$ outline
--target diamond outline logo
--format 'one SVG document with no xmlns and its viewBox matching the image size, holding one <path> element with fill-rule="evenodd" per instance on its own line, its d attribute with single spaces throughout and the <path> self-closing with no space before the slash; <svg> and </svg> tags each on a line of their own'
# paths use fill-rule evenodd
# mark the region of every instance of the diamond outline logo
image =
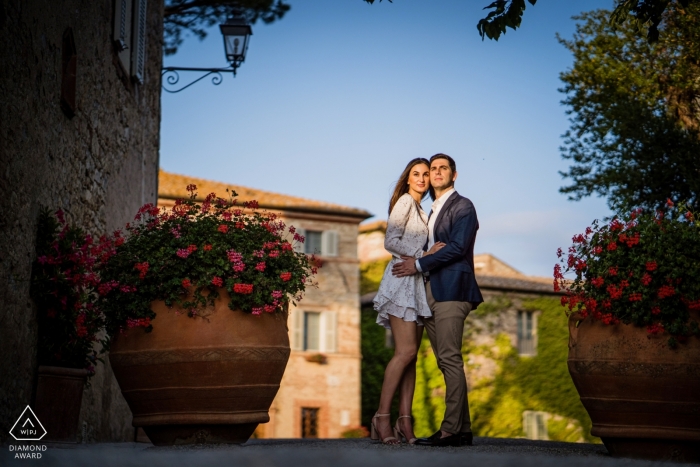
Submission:
<svg viewBox="0 0 700 467">
<path fill-rule="evenodd" d="M 47 430 L 43 426 L 38 418 L 29 405 L 25 409 L 14 424 L 9 432 L 13 437 L 17 441 L 39 441 L 47 434 Z M 29 411 L 36 421 L 43 432 L 42 436 L 30 438 L 17 438 L 13 432 L 18 423 L 23 420 L 28 409 Z M 31 422 L 31 417 L 30 419 L 28 415 L 26 419 L 30 424 L 34 425 Z M 22 428 L 26 425 L 26 420 L 23 425 Z"/>
</svg>

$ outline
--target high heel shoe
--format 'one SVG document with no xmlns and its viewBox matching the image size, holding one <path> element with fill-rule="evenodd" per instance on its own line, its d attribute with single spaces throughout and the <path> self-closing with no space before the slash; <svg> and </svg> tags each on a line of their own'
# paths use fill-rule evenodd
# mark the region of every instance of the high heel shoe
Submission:
<svg viewBox="0 0 700 467">
<path fill-rule="evenodd" d="M 408 444 L 414 444 L 417 440 L 417 438 L 412 438 L 409 440 L 402 432 L 399 427 L 399 420 L 402 418 L 407 418 L 412 419 L 412 416 L 408 415 L 400 415 L 397 419 L 394 428 L 394 434 L 396 438 L 400 441 L 404 438 Z"/>
<path fill-rule="evenodd" d="M 376 426 L 375 419 L 379 417 L 390 416 L 390 414 L 382 414 L 376 413 L 372 419 L 371 424 L 371 440 L 380 440 L 384 444 L 388 444 L 392 445 L 396 444 L 400 444 L 400 441 L 396 437 L 392 436 L 387 437 L 382 439 L 379 435 L 379 432 Z"/>
</svg>

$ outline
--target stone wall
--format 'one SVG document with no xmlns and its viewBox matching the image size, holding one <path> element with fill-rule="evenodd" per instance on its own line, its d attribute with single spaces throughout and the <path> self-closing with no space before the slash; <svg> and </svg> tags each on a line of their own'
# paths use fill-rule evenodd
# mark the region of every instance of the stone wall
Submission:
<svg viewBox="0 0 700 467">
<path fill-rule="evenodd" d="M 360 343 L 359 266 L 357 256 L 357 236 L 359 219 L 355 221 L 319 216 L 295 216 L 290 212 L 285 218 L 285 222 L 296 227 L 317 231 L 334 230 L 339 233 L 338 257 L 321 258 L 323 263 L 316 278 L 319 288 L 309 288 L 303 300 L 295 307 L 290 307 L 290 330 L 292 334 L 295 314 L 305 311 L 332 312 L 337 315 L 336 330 L 337 351 L 331 353 L 321 352 L 327 358 L 324 364 L 307 361 L 307 357 L 319 352 L 293 350 L 277 395 L 270 410 L 270 423 L 260 426 L 258 433 L 263 438 L 297 438 L 301 436 L 301 407 L 319 408 L 319 438 L 338 438 L 345 431 L 360 425 L 360 366 L 361 362 Z M 294 346 L 294 335 L 290 335 L 290 340 Z"/>
<path fill-rule="evenodd" d="M 112 0 L 66 0 L 59 2 L 36 0 L 0 0 L 0 96 L 0 291 L 0 419 L 4 428 L 0 430 L 0 440 L 7 438 L 8 429 L 27 404 L 31 403 L 36 377 L 36 311 L 29 296 L 29 281 L 34 253 L 36 220 L 40 207 L 65 210 L 69 222 L 82 226 L 90 233 L 99 235 L 123 226 L 143 203 L 156 201 L 160 114 L 160 70 L 162 61 L 163 1 L 148 1 L 145 82 L 141 85 L 120 78 L 112 46 L 112 20 L 114 4 Z M 84 441 L 130 440 L 134 434 L 129 410 L 109 369 L 99 365 L 90 388 L 85 390 L 81 418 L 81 437 Z M 67 27 L 72 28 L 77 56 L 75 115 L 70 119 L 61 109 L 62 36 Z"/>
</svg>

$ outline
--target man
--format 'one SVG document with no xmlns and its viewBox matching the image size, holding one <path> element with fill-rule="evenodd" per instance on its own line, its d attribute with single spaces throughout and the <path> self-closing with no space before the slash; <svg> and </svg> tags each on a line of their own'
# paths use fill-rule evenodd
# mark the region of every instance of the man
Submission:
<svg viewBox="0 0 700 467">
<path fill-rule="evenodd" d="M 440 429 L 430 437 L 419 439 L 416 444 L 432 446 L 459 446 L 472 444 L 471 424 L 467 396 L 467 387 L 461 350 L 464 322 L 470 311 L 484 301 L 474 277 L 473 249 L 478 228 L 478 222 L 475 208 L 470 200 L 459 195 L 454 188 L 457 173 L 455 161 L 447 154 L 435 154 L 430 160 L 431 196 L 434 200 L 428 224 L 429 236 L 426 251 L 437 242 L 444 242 L 445 246 L 433 254 L 418 259 L 402 257 L 404 261 L 395 265 L 392 270 L 393 275 L 400 277 L 421 273 L 425 276 L 426 295 L 433 317 L 424 320 L 426 330 L 440 369 L 443 373 L 446 387 L 446 410 Z"/>
</svg>

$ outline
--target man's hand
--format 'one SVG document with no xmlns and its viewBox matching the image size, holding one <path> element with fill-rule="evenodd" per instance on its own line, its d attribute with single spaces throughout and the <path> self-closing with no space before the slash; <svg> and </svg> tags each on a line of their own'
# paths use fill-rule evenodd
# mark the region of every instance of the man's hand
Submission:
<svg viewBox="0 0 700 467">
<path fill-rule="evenodd" d="M 397 277 L 404 277 L 413 275 L 418 272 L 415 266 L 415 258 L 407 256 L 400 256 L 405 261 L 398 263 L 394 264 L 392 268 L 392 274 Z"/>
</svg>

